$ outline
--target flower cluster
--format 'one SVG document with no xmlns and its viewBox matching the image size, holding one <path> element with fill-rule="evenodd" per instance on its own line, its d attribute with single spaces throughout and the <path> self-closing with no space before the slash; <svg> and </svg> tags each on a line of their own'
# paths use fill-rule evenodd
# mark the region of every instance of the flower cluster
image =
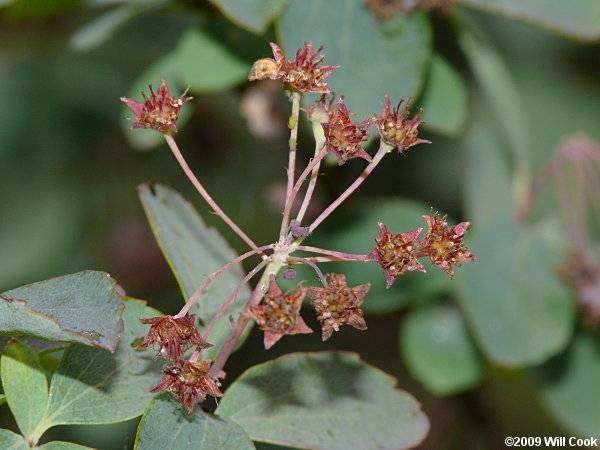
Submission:
<svg viewBox="0 0 600 450">
<path fill-rule="evenodd" d="M 213 346 L 201 337 L 194 324 L 195 320 L 195 314 L 179 317 L 169 316 L 140 319 L 143 324 L 152 324 L 149 332 L 141 345 L 136 348 L 145 349 L 151 346 L 158 347 L 155 357 L 162 356 L 167 360 L 163 371 L 165 375 L 151 392 L 167 391 L 179 397 L 183 405 L 191 412 L 195 404 L 204 400 L 207 394 L 217 397 L 224 395 L 217 389 L 220 385 L 217 380 L 208 374 L 211 364 L 210 360 L 199 362 L 187 360 L 182 360 L 185 352 L 191 347 L 195 347 L 199 350 Z"/>
<path fill-rule="evenodd" d="M 417 271 L 426 272 L 425 268 L 417 258 L 425 256 L 429 258 L 431 262 L 441 268 L 451 279 L 453 275 L 452 266 L 459 265 L 464 262 L 476 262 L 476 258 L 464 245 L 462 241 L 470 224 L 469 222 L 462 222 L 455 226 L 447 226 L 446 216 L 431 212 L 429 216 L 422 216 L 428 224 L 428 230 L 424 239 L 419 241 L 422 228 L 399 234 L 391 234 L 383 223 L 379 223 L 380 231 L 380 236 L 375 238 L 376 247 L 364 260 L 376 262 L 383 268 L 388 288 L 392 285 L 396 277 L 408 271 Z"/>
<path fill-rule="evenodd" d="M 180 97 L 176 99 L 170 95 L 170 91 L 165 81 L 162 80 L 156 94 L 153 90 L 151 84 L 149 87 L 151 95 L 148 99 L 143 91 L 142 94 L 145 102 L 139 102 L 125 97 L 121 97 L 121 101 L 125 103 L 131 110 L 137 118 L 129 120 L 138 120 L 131 126 L 130 131 L 137 128 L 152 129 L 162 132 L 170 130 L 177 132 L 176 122 L 179 116 L 181 109 L 185 103 L 194 97 L 184 97 L 188 91 L 183 93 Z"/>
</svg>

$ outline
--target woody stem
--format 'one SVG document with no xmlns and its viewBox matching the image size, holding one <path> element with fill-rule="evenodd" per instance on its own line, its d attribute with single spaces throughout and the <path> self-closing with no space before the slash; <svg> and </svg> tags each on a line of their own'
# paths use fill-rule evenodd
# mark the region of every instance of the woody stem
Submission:
<svg viewBox="0 0 600 450">
<path fill-rule="evenodd" d="M 351 185 L 331 204 L 317 217 L 309 227 L 309 233 L 312 233 L 320 223 L 324 220 L 344 201 L 359 187 L 381 161 L 385 155 L 391 151 L 393 147 L 381 141 L 380 147 L 372 160 L 363 171 Z"/>
<path fill-rule="evenodd" d="M 167 143 L 182 169 L 188 178 L 192 183 L 196 189 L 208 204 L 221 219 L 243 240 L 255 251 L 258 247 L 223 211 L 209 194 L 191 170 L 176 143 L 172 135 L 168 132 L 164 132 L 163 135 Z M 266 255 L 262 255 L 263 259 Z"/>
<path fill-rule="evenodd" d="M 185 316 L 194 303 L 196 302 L 199 296 L 216 278 L 235 265 L 255 254 L 263 252 L 265 250 L 273 248 L 272 244 L 257 248 L 239 256 L 209 276 L 202 284 L 192 295 L 181 310 L 174 318 L 179 318 Z M 268 262 L 268 259 L 264 260 Z"/>
</svg>

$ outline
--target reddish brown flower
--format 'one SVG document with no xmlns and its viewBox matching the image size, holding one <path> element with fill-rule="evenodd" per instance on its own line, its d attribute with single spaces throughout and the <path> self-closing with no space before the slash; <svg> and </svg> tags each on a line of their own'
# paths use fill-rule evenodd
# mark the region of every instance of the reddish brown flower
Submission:
<svg viewBox="0 0 600 450">
<path fill-rule="evenodd" d="M 380 230 L 380 236 L 375 238 L 376 246 L 374 250 L 366 257 L 365 261 L 370 261 L 377 262 L 384 270 L 387 288 L 391 287 L 397 276 L 401 275 L 406 271 L 417 271 L 426 272 L 424 266 L 419 262 L 414 253 L 416 249 L 417 241 L 421 233 L 422 228 L 399 234 L 391 234 L 383 223 L 378 223 Z"/>
<path fill-rule="evenodd" d="M 600 320 L 600 264 L 582 252 L 574 251 L 570 256 L 566 262 L 559 268 L 558 272 L 559 276 L 566 280 L 575 290 L 577 305 L 583 314 L 584 321 L 591 326 L 596 326 Z"/>
<path fill-rule="evenodd" d="M 167 350 L 164 355 L 167 360 L 177 362 L 189 347 L 193 346 L 207 348 L 212 346 L 200 336 L 194 324 L 195 318 L 195 314 L 178 318 L 172 316 L 156 317 L 139 320 L 143 323 L 152 325 L 148 334 L 141 345 L 136 348 L 143 349 L 155 344 L 159 347 L 155 358 L 161 355 L 163 348 Z"/>
<path fill-rule="evenodd" d="M 334 108 L 331 116 L 329 122 L 322 124 L 326 140 L 326 145 L 328 150 L 333 152 L 338 158 L 339 165 L 343 164 L 349 159 L 360 157 L 370 162 L 372 158 L 364 150 L 360 144 L 367 139 L 366 133 L 369 127 L 375 120 L 374 118 L 369 118 L 360 122 L 353 122 L 349 119 L 352 114 L 344 104 L 343 99 L 340 99 Z"/>
<path fill-rule="evenodd" d="M 131 120 L 138 120 L 130 127 L 130 132 L 136 128 L 153 129 L 163 133 L 170 129 L 177 133 L 176 122 L 179 116 L 181 109 L 185 103 L 194 97 L 185 97 L 187 90 L 180 97 L 176 99 L 172 97 L 166 82 L 162 80 L 156 93 L 155 94 L 150 84 L 149 88 L 152 95 L 148 99 L 143 91 L 141 92 L 145 102 L 139 102 L 125 97 L 121 97 L 121 101 L 125 103 L 133 112 L 136 118 Z"/>
<path fill-rule="evenodd" d="M 401 100 L 395 109 L 391 110 L 389 97 L 385 94 L 385 105 L 379 117 L 377 117 L 377 122 L 381 140 L 402 152 L 415 145 L 423 143 L 431 143 L 430 141 L 418 138 L 418 127 L 423 121 L 417 119 L 423 110 L 420 110 L 412 119 L 408 120 L 408 105 L 400 115 Z"/>
<path fill-rule="evenodd" d="M 322 94 L 318 100 L 314 102 L 309 105 L 306 111 L 308 120 L 312 122 L 327 123 L 329 122 L 334 112 L 335 107 L 333 105 L 334 95 Z"/>
<path fill-rule="evenodd" d="M 296 54 L 295 60 L 291 61 L 286 59 L 281 49 L 274 43 L 270 43 L 275 59 L 265 58 L 255 62 L 251 70 L 249 77 L 250 81 L 266 79 L 277 79 L 281 80 L 298 91 L 302 92 L 325 93 L 330 93 L 329 89 L 324 81 L 324 79 L 340 66 L 326 66 L 318 67 L 323 60 L 323 56 L 319 57 L 322 47 L 313 52 L 313 47 L 311 42 L 307 42 Z"/>
<path fill-rule="evenodd" d="M 169 392 L 180 398 L 181 404 L 187 408 L 188 412 L 192 413 L 195 404 L 203 401 L 207 394 L 216 397 L 222 397 L 223 393 L 219 390 L 220 384 L 218 379 L 209 375 L 211 364 L 210 360 L 198 362 L 191 362 L 186 360 L 177 365 L 167 368 L 163 371 L 165 374 L 156 387 L 149 392 L 157 392 L 164 391 Z"/>
<path fill-rule="evenodd" d="M 471 222 L 462 222 L 454 226 L 448 227 L 446 221 L 447 215 L 442 216 L 438 213 L 431 212 L 429 216 L 422 216 L 427 222 L 429 228 L 424 240 L 418 243 L 419 249 L 425 253 L 430 258 L 431 262 L 439 267 L 447 273 L 451 279 L 453 276 L 452 266 L 459 265 L 464 262 L 473 262 L 477 261 L 476 257 L 463 245 L 462 240 Z"/>
<path fill-rule="evenodd" d="M 346 275 L 331 273 L 326 275 L 328 281 L 327 286 L 322 288 L 316 287 L 307 287 L 307 293 L 316 309 L 317 313 L 317 319 L 322 323 L 322 340 L 324 341 L 330 338 L 334 330 L 339 332 L 339 327 L 345 324 L 350 325 L 359 330 L 366 330 L 367 326 L 363 316 L 363 312 L 360 308 L 370 288 L 370 283 L 357 286 L 351 288 L 347 286 Z"/>
<path fill-rule="evenodd" d="M 304 297 L 306 296 L 306 288 L 302 288 L 298 287 L 294 292 L 289 295 L 285 295 L 272 277 L 270 281 L 269 291 L 260 305 L 251 308 L 247 315 L 253 318 L 264 332 L 264 345 L 267 350 L 285 335 L 306 334 L 314 332 L 305 323 L 300 315 L 300 311 Z"/>
</svg>

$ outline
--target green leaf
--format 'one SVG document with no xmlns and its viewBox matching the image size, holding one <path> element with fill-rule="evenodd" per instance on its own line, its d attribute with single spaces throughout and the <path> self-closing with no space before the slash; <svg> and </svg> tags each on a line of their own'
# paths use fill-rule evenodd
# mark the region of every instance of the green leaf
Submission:
<svg viewBox="0 0 600 450">
<path fill-rule="evenodd" d="M 107 273 L 94 271 L 85 271 L 47 280 L 20 287 L 0 294 L 0 334 L 25 334 L 44 339 L 69 342 L 77 342 L 99 347 L 114 352 L 123 328 L 123 323 L 120 317 L 123 309 L 123 297 L 115 288 L 116 282 Z"/>
<path fill-rule="evenodd" d="M 6 396 L 4 394 L 0 394 L 0 405 L 4 404 L 6 401 Z"/>
<path fill-rule="evenodd" d="M 338 223 L 346 223 L 347 227 L 329 226 L 320 231 L 315 240 L 317 245 L 327 248 L 349 253 L 364 254 L 370 253 L 375 246 L 374 238 L 379 235 L 378 221 L 386 224 L 389 231 L 396 234 L 428 226 L 421 216 L 429 213 L 430 207 L 416 201 L 400 198 L 374 197 L 355 202 L 352 207 L 341 210 L 337 216 Z M 454 288 L 453 284 L 443 272 L 423 259 L 421 260 L 429 271 L 425 274 L 420 272 L 407 273 L 397 278 L 391 289 L 386 289 L 384 273 L 377 263 L 349 262 L 336 262 L 329 270 L 347 275 L 349 285 L 371 283 L 371 287 L 365 299 L 363 310 L 368 313 L 385 313 L 396 310 L 414 300 L 448 291 Z"/>
<path fill-rule="evenodd" d="M 519 20 L 548 29 L 562 35 L 584 41 L 592 41 L 600 38 L 600 3 L 596 0 L 572 0 L 568 1 L 558 0 L 458 0 L 459 4 L 479 9 L 504 16 L 512 19 Z"/>
<path fill-rule="evenodd" d="M 73 443 L 60 441 L 53 441 L 42 445 L 38 448 L 41 450 L 63 450 L 92 449 L 89 447 Z"/>
<path fill-rule="evenodd" d="M 280 14 L 289 0 L 209 0 L 218 7 L 223 14 L 230 20 L 239 26 L 255 33 L 260 34 L 264 33 L 274 17 Z"/>
<path fill-rule="evenodd" d="M 564 349 L 572 335 L 574 313 L 569 292 L 555 274 L 555 269 L 565 254 L 561 244 L 564 240 L 556 223 L 546 220 L 532 225 L 519 225 L 515 222 L 507 166 L 489 130 L 473 123 L 467 139 L 467 215 L 473 222 L 473 234 L 469 236 L 468 247 L 478 257 L 478 262 L 465 264 L 456 275 L 463 292 L 461 301 L 468 320 L 480 345 L 490 358 L 501 365 L 520 366 L 538 364 Z"/>
<path fill-rule="evenodd" d="M 68 44 L 71 49 L 77 51 L 89 51 L 101 45 L 111 38 L 116 31 L 124 24 L 139 12 L 140 8 L 135 5 L 130 5 L 126 4 L 109 10 L 77 30 L 70 38 Z"/>
<path fill-rule="evenodd" d="M 600 402 L 600 352 L 597 339 L 580 331 L 576 336 L 570 348 L 563 354 L 554 358 L 538 368 L 531 369 L 542 395 L 542 402 L 549 412 L 566 430 L 583 438 L 600 437 L 600 410 L 598 406 Z"/>
<path fill-rule="evenodd" d="M 15 340 L 11 340 L 4 349 L 1 359 L 0 373 L 2 378 L 2 383 L 9 407 L 23 435 L 28 438 L 43 418 L 48 398 L 48 386 L 46 377 L 37 354 L 24 344 Z"/>
<path fill-rule="evenodd" d="M 156 61 L 142 73 L 133 84 L 126 97 L 139 101 L 143 100 L 141 94 L 142 90 L 149 96 L 149 84 L 156 89 L 162 80 L 165 80 L 170 89 L 171 95 L 176 97 L 185 90 L 185 85 L 179 81 L 179 75 L 177 71 L 175 55 L 173 52 Z M 130 126 L 135 122 L 124 118 L 135 118 L 131 110 L 126 105 L 122 105 L 122 114 L 121 127 L 129 144 L 134 148 L 138 150 L 149 150 L 165 142 L 161 133 L 151 129 L 136 129 L 130 132 Z M 187 102 L 181 111 L 177 124 L 180 131 L 193 112 L 193 102 Z"/>
<path fill-rule="evenodd" d="M 147 334 L 149 327 L 141 323 L 138 319 L 161 315 L 157 311 L 146 306 L 145 302 L 128 298 L 123 318 L 126 327 L 116 352 L 112 355 L 102 350 L 79 345 L 74 345 L 66 350 L 57 371 L 52 378 L 50 386 L 50 399 L 44 422 L 40 429 L 40 433 L 54 425 L 69 424 L 94 424 L 120 422 L 137 416 L 143 413 L 154 395 L 148 392 L 156 385 L 161 375 L 159 362 L 152 360 L 153 352 L 136 350 L 137 343 Z"/>
<path fill-rule="evenodd" d="M 205 412 L 198 407 L 192 414 L 188 414 L 175 398 L 170 394 L 163 394 L 156 397 L 144 414 L 139 424 L 135 446 L 135 450 L 189 449 L 206 450 L 219 449 L 236 450 L 255 449 L 254 445 L 244 430 L 234 422 Z"/>
<path fill-rule="evenodd" d="M 12 20 L 28 20 L 38 18 L 43 18 L 59 14 L 81 5 L 84 0 L 55 0 L 51 1 L 43 0 L 20 0 L 9 3 L 4 16 Z"/>
<path fill-rule="evenodd" d="M 217 414 L 228 418 L 241 425 L 254 440 L 305 448 L 333 450 L 338 449 L 410 448 L 419 444 L 428 432 L 429 422 L 414 398 L 407 393 L 395 388 L 396 380 L 383 372 L 360 361 L 359 356 L 351 353 L 322 352 L 318 353 L 294 353 L 250 368 L 231 385 L 216 410 Z"/>
<path fill-rule="evenodd" d="M 453 394 L 473 387 L 480 381 L 482 374 L 482 361 L 468 332 L 465 322 L 460 313 L 456 308 L 450 305 L 423 306 L 411 312 L 405 319 L 402 326 L 400 336 L 400 345 L 406 362 L 411 373 L 429 390 L 438 395 L 444 395 Z"/>
<path fill-rule="evenodd" d="M 191 90 L 198 93 L 221 91 L 235 86 L 247 80 L 253 62 L 265 52 L 264 40 L 237 28 L 226 22 L 217 21 L 209 23 L 201 27 L 190 27 L 183 35 L 178 45 L 175 58 L 177 69 L 182 81 L 187 85 L 191 85 Z"/>
<path fill-rule="evenodd" d="M 4 429 L 0 429 L 0 447 L 4 450 L 30 450 L 30 447 L 22 436 L 13 432 L 9 430 Z"/>
<path fill-rule="evenodd" d="M 416 96 L 422 84 L 425 65 L 430 55 L 431 31 L 427 17 L 422 12 L 409 15 L 399 14 L 378 23 L 366 3 L 359 1 L 335 0 L 294 0 L 280 17 L 279 32 L 284 51 L 288 59 L 293 59 L 296 52 L 306 41 L 312 41 L 316 47 L 324 45 L 325 64 L 342 66 L 326 79 L 328 86 L 339 95 L 343 95 L 350 110 L 357 114 L 357 119 L 363 119 L 381 111 L 383 104 L 383 95 L 388 94 L 393 102 Z"/>
<path fill-rule="evenodd" d="M 185 299 L 189 298 L 206 279 L 212 273 L 218 270 L 237 256 L 215 229 L 207 227 L 193 206 L 174 190 L 164 185 L 154 184 L 139 186 L 139 195 L 155 236 L 179 284 Z M 242 266 L 236 265 L 220 276 L 202 293 L 192 309 L 204 323 L 199 329 L 204 330 L 226 299 L 244 277 Z M 205 358 L 213 358 L 219 350 L 231 329 L 229 315 L 236 317 L 246 303 L 251 293 L 246 285 L 213 328 L 208 342 L 215 346 L 202 351 Z"/>
<path fill-rule="evenodd" d="M 435 132 L 452 136 L 458 135 L 464 127 L 467 117 L 467 94 L 466 87 L 461 76 L 452 65 L 437 53 L 432 56 L 424 93 L 419 105 L 424 109 L 421 119 L 425 121 L 425 127 Z"/>
</svg>

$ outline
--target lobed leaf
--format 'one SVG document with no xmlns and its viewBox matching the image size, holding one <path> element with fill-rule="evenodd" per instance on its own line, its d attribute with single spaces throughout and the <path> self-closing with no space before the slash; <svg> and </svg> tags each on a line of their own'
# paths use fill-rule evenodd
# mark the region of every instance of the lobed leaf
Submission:
<svg viewBox="0 0 600 450">
<path fill-rule="evenodd" d="M 255 448 L 251 440 L 243 429 L 234 422 L 208 413 L 198 407 L 192 414 L 188 414 L 171 394 L 163 394 L 156 397 L 144 414 L 139 425 L 134 449 L 138 450 L 187 449 L 210 450 L 214 449 L 243 450 Z"/>
<path fill-rule="evenodd" d="M 475 8 L 507 17 L 511 19 L 519 20 L 548 29 L 562 35 L 583 41 L 592 41 L 600 39 L 600 3 L 595 0 L 572 0 L 568 1 L 558 0 L 458 0 L 458 4 Z"/>
<path fill-rule="evenodd" d="M 451 305 L 436 305 L 422 307 L 410 312 L 403 322 L 400 335 L 400 344 L 404 358 L 410 371 L 428 390 L 438 395 L 450 395 L 474 387 L 482 378 L 482 360 L 468 332 L 466 324 L 459 311 Z"/>
<path fill-rule="evenodd" d="M 139 195 L 155 236 L 182 290 L 185 299 L 189 298 L 210 274 L 218 270 L 237 256 L 215 229 L 207 227 L 192 205 L 173 189 L 159 184 L 139 186 Z M 192 308 L 202 322 L 199 329 L 204 330 L 226 299 L 244 277 L 242 265 L 236 265 L 216 279 L 201 295 Z M 229 316 L 237 317 L 249 298 L 251 292 L 247 285 L 240 292 L 238 298 L 230 305 L 212 330 L 209 341 L 214 347 L 203 350 L 203 357 L 212 358 L 219 350 L 231 328 Z"/>
<path fill-rule="evenodd" d="M 7 402 L 20 430 L 25 437 L 29 437 L 44 417 L 44 413 L 48 398 L 48 386 L 46 376 L 37 354 L 26 345 L 16 340 L 11 340 L 6 346 L 2 354 L 0 366 L 0 373 Z"/>
<path fill-rule="evenodd" d="M 84 271 L 77 273 L 47 280 L 20 287 L 0 294 L 0 333 L 14 335 L 24 334 L 48 340 L 84 343 L 114 352 L 123 328 L 123 323 L 120 317 L 123 309 L 123 297 L 115 288 L 116 282 L 107 273 L 94 271 Z"/>
<path fill-rule="evenodd" d="M 337 352 L 295 353 L 252 367 L 242 374 L 227 390 L 215 413 L 232 420 L 242 426 L 253 440 L 312 449 L 405 449 L 418 445 L 425 437 L 429 428 L 428 420 L 413 397 L 407 393 L 395 388 L 396 380 L 377 369 L 362 362 L 357 354 Z"/>
<path fill-rule="evenodd" d="M 138 318 L 151 317 L 159 315 L 157 311 L 146 306 L 145 302 L 128 298 L 123 318 L 125 326 L 121 344 L 113 355 L 105 351 L 76 344 L 66 350 L 50 385 L 50 399 L 43 425 L 44 429 L 63 424 L 95 424 L 119 422 L 138 416 L 143 412 L 153 397 L 149 390 L 155 386 L 160 377 L 160 362 L 152 360 L 153 352 L 135 350 L 148 331 L 148 326 L 141 323 Z"/>
<path fill-rule="evenodd" d="M 273 19 L 279 15 L 288 2 L 288 0 L 209 0 L 227 17 L 233 22 L 241 27 L 258 34 L 263 34 Z"/>
<path fill-rule="evenodd" d="M 293 59 L 296 51 L 307 41 L 312 41 L 315 47 L 324 46 L 325 64 L 342 66 L 327 78 L 327 83 L 331 90 L 343 95 L 348 108 L 357 115 L 357 121 L 381 112 L 384 94 L 388 94 L 393 102 L 417 95 L 422 83 L 425 66 L 430 56 L 431 32 L 427 16 L 419 12 L 409 15 L 399 14 L 378 23 L 365 2 L 340 0 L 294 0 L 278 20 L 278 29 L 282 45 L 287 58 Z M 299 26 L 300 17 L 303 25 Z"/>
</svg>

